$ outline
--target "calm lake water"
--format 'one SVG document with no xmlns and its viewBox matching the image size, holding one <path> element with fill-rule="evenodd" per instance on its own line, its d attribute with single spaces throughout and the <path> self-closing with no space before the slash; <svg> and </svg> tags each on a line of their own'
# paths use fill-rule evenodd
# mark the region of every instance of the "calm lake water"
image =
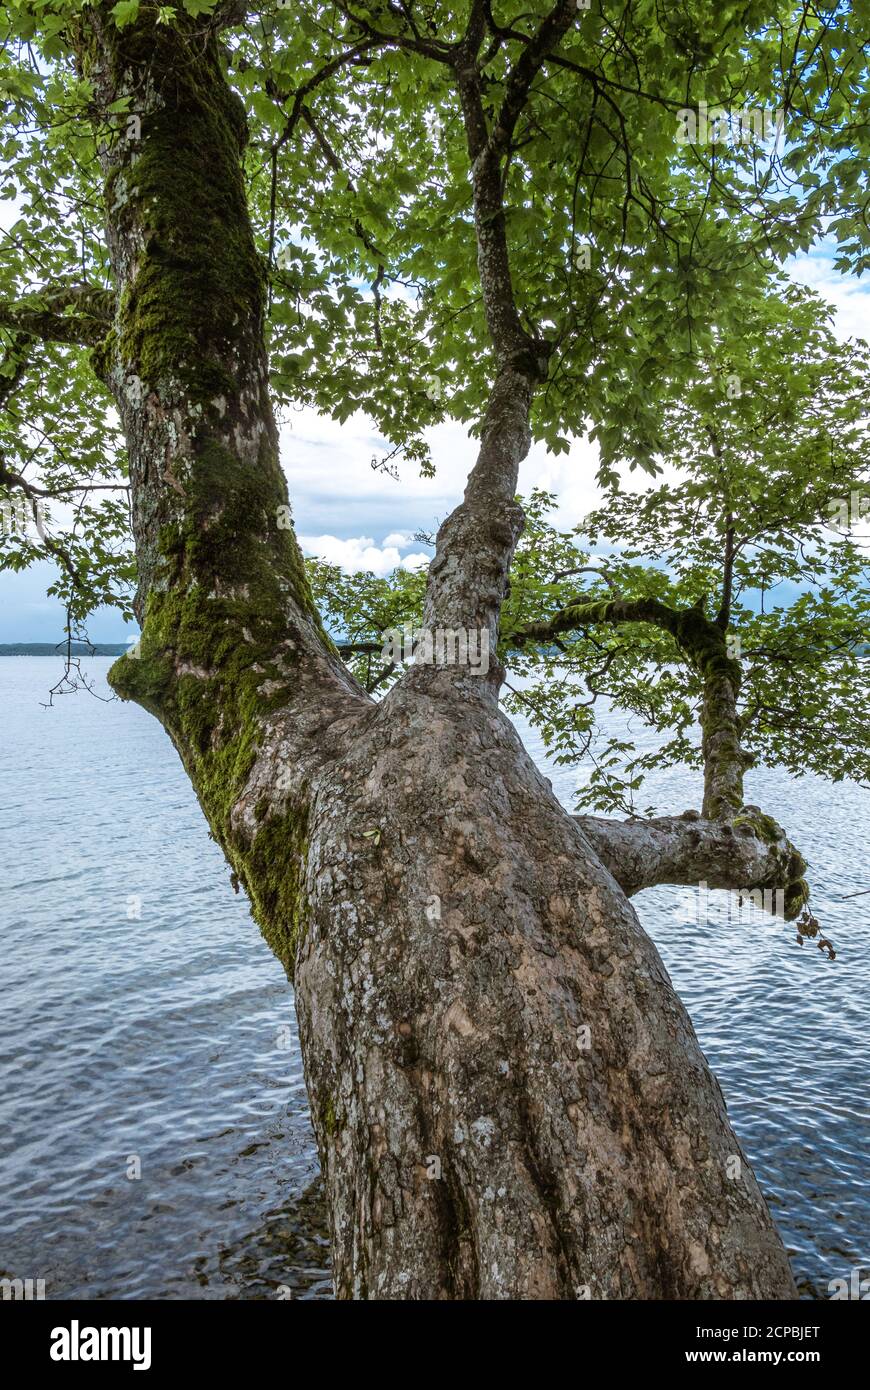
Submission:
<svg viewBox="0 0 870 1390">
<path fill-rule="evenodd" d="M 5 755 L 0 766 L 0 940 L 0 1276 L 45 1279 L 48 1298 L 330 1298 L 329 1251 L 290 990 L 231 883 L 174 751 L 157 722 L 136 707 L 75 695 L 48 711 L 39 705 L 58 673 L 52 658 L 0 658 L 0 693 Z M 634 900 L 642 921 L 658 946 L 726 1095 L 729 1113 L 775 1214 L 804 1296 L 828 1297 L 828 1281 L 870 1266 L 868 1240 L 867 1069 L 870 897 L 842 900 L 870 886 L 867 846 L 870 792 L 764 772 L 749 779 L 749 799 L 778 816 L 809 861 L 815 909 L 839 953 L 831 963 L 810 943 L 798 947 L 792 929 L 763 916 L 748 921 L 728 895 L 712 894 L 705 914 L 689 914 L 686 890 L 651 889 Z M 679 811 L 699 802 L 696 778 L 682 771 L 662 774 L 651 785 L 660 812 Z M 548 774 L 569 807 L 577 774 L 557 768 Z M 87 668 L 102 680 L 111 660 L 94 657 Z"/>
</svg>

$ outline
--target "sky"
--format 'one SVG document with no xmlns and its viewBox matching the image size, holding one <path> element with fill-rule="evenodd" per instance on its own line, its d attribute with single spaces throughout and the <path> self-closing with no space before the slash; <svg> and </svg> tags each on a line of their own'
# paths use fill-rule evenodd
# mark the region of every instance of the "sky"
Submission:
<svg viewBox="0 0 870 1390">
<path fill-rule="evenodd" d="M 433 478 L 420 478 L 412 467 L 404 469 L 399 480 L 371 469 L 370 459 L 388 447 L 369 420 L 357 414 L 342 425 L 309 409 L 288 412 L 281 433 L 282 464 L 288 476 L 294 519 L 303 550 L 350 570 L 366 569 L 383 576 L 400 564 L 413 566 L 424 562 L 429 552 L 412 538 L 416 531 L 433 533 L 460 499 L 475 456 L 475 441 L 468 437 L 465 426 L 446 422 L 431 429 L 429 440 L 436 471 Z M 542 444 L 534 445 L 521 468 L 519 491 L 526 494 L 536 486 L 559 495 L 559 505 L 553 521 L 566 529 L 578 523 L 600 500 L 595 483 L 597 448 L 587 440 L 577 440 L 567 455 L 551 456 Z M 54 567 L 44 562 L 21 574 L 0 573 L 0 643 L 60 641 L 64 617 L 61 606 L 44 592 L 54 576 Z M 798 257 L 786 267 L 794 279 L 815 289 L 835 307 L 838 337 L 870 336 L 870 282 L 843 277 L 833 267 L 830 250 L 823 245 L 810 254 Z M 92 617 L 88 633 L 95 642 L 121 642 L 135 633 L 114 610 L 102 609 Z"/>
</svg>

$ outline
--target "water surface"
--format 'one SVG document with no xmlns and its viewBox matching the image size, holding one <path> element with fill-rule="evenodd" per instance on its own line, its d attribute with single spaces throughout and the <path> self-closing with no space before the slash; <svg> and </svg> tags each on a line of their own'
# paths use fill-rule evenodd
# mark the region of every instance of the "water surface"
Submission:
<svg viewBox="0 0 870 1390">
<path fill-rule="evenodd" d="M 11 657 L 0 660 L 4 756 L 0 765 L 0 941 L 0 1276 L 45 1278 L 48 1298 L 331 1298 L 328 1245 L 290 989 L 231 882 L 174 751 L 157 722 L 137 707 L 76 695 L 47 711 L 39 705 L 58 673 L 51 658 Z M 774 1212 L 805 1296 L 827 1297 L 829 1280 L 869 1266 L 866 1051 L 870 970 L 870 898 L 841 899 L 870 886 L 866 848 L 870 792 L 767 772 L 749 780 L 750 797 L 783 822 L 810 862 L 815 908 L 839 952 L 830 963 L 809 943 L 797 947 L 792 929 L 762 916 L 747 922 L 727 894 L 711 894 L 706 921 L 690 916 L 684 889 L 650 889 L 634 900 L 686 1006 L 725 1093 L 731 1117 Z M 652 785 L 663 813 L 699 804 L 696 778 L 681 771 L 661 774 Z M 571 805 L 577 774 L 556 768 L 548 773 L 565 804 Z M 95 657 L 86 664 L 102 683 L 111 660 Z"/>
</svg>

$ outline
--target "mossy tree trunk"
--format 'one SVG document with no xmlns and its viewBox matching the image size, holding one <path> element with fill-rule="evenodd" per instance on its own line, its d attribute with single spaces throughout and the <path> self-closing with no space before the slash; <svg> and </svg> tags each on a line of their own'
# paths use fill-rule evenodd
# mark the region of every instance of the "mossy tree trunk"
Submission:
<svg viewBox="0 0 870 1390">
<path fill-rule="evenodd" d="M 106 217 L 116 288 L 114 326 L 93 360 L 115 394 L 129 446 L 143 632 L 139 652 L 112 667 L 114 688 L 159 717 L 181 754 L 210 826 L 247 893 L 267 940 L 294 979 L 309 1097 L 329 1195 L 337 1294 L 373 1298 L 793 1298 L 788 1261 L 683 1009 L 624 892 L 580 827 L 560 806 L 497 706 L 501 669 L 477 678 L 459 668 L 413 667 L 378 706 L 353 684 L 319 625 L 294 537 L 277 523 L 287 499 L 269 398 L 263 338 L 264 279 L 251 234 L 240 170 L 245 121 L 222 76 L 213 31 L 198 21 L 173 32 L 144 19 L 118 33 L 101 3 L 88 8 L 81 57 L 105 106 L 129 95 L 142 135 L 105 151 Z M 510 560 L 522 520 L 514 500 L 517 468 L 528 446 L 528 407 L 547 360 L 539 345 L 519 336 L 508 308 L 498 220 L 480 221 L 481 270 L 499 366 L 480 451 L 464 500 L 442 528 L 431 576 L 426 622 L 496 632 Z M 478 204 L 485 212 L 492 171 L 478 149 Z M 463 94 L 472 126 L 478 94 Z"/>
<path fill-rule="evenodd" d="M 122 138 L 103 151 L 107 231 L 116 285 L 115 323 L 93 360 L 114 394 L 127 440 L 139 578 L 136 612 L 144 631 L 134 658 L 116 664 L 111 678 L 119 695 L 137 700 L 161 719 L 185 763 L 211 828 L 251 899 L 273 949 L 288 969 L 292 964 L 302 913 L 308 780 L 346 718 L 365 702 L 322 632 L 294 534 L 280 525 L 289 504 L 270 399 L 264 339 L 265 279 L 250 227 L 240 161 L 247 133 L 243 109 L 224 81 L 214 33 L 201 25 L 162 26 L 149 19 L 118 31 L 104 6 L 93 6 L 82 46 L 82 62 L 104 106 L 127 97 L 140 126 L 136 138 Z M 273 784 L 279 755 L 284 768 L 279 791 Z"/>
</svg>

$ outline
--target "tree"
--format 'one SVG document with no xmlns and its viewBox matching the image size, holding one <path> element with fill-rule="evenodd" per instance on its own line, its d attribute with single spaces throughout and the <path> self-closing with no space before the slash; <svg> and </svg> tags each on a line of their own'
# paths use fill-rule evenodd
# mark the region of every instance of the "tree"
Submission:
<svg viewBox="0 0 870 1390">
<path fill-rule="evenodd" d="M 664 453 L 680 478 L 633 496 L 612 487 L 605 505 L 577 528 L 585 553 L 554 552 L 544 524 L 530 547 L 503 631 L 504 643 L 550 642 L 550 652 L 511 664 L 535 678 L 511 703 L 529 713 L 551 747 L 572 758 L 593 739 L 594 706 L 601 693 L 669 735 L 667 744 L 644 756 L 610 738 L 599 752 L 583 804 L 636 814 L 635 797 L 649 768 L 682 763 L 705 768 L 704 814 L 716 820 L 737 813 L 743 804 L 743 771 L 758 762 L 833 778 L 868 776 L 867 745 L 860 713 L 867 696 L 868 591 L 865 556 L 852 530 L 867 509 L 867 345 L 838 345 L 827 326 L 825 307 L 810 293 L 785 286 L 747 312 L 739 342 L 722 341 L 688 390 L 661 406 Z M 616 550 L 590 566 L 590 549 L 603 540 Z M 704 737 L 699 749 L 689 739 L 698 706 Z M 592 572 L 594 583 L 579 595 L 577 574 Z M 725 676 L 724 689 L 709 673 L 712 658 Z M 553 616 L 534 622 L 529 615 L 549 606 Z M 793 910 L 807 885 L 795 882 Z"/>
<path fill-rule="evenodd" d="M 711 83 L 733 104 L 774 92 L 781 63 L 776 24 L 801 40 L 801 12 L 773 3 L 723 11 L 705 0 L 671 13 L 640 0 L 616 24 L 565 0 L 513 21 L 489 4 L 307 4 L 248 23 L 244 0 L 13 1 L 0 70 L 10 124 L 5 153 L 25 206 L 0 262 L 11 418 L 4 449 L 42 429 L 52 448 L 37 484 L 6 462 L 2 486 L 61 495 L 84 477 L 129 486 L 141 643 L 110 672 L 115 691 L 154 713 L 175 743 L 207 819 L 270 945 L 293 979 L 313 1118 L 329 1195 L 337 1294 L 373 1298 L 793 1298 L 788 1261 L 683 1009 L 623 890 L 642 887 L 620 823 L 602 826 L 597 843 L 558 803 L 500 708 L 502 615 L 523 515 L 514 493 L 532 431 L 558 451 L 589 418 L 609 471 L 624 453 L 651 471 L 663 442 L 662 407 L 692 385 L 699 356 L 730 340 L 782 255 L 816 234 L 824 200 L 771 194 L 771 161 L 741 143 L 713 152 L 679 142 L 679 120 Z M 486 671 L 447 660 L 413 664 L 377 703 L 348 670 L 322 622 L 291 527 L 272 399 L 310 400 L 343 416 L 363 405 L 402 455 L 427 467 L 424 426 L 446 413 L 474 423 L 481 439 L 463 500 L 441 526 L 423 597 L 422 626 L 431 634 L 460 633 L 493 654 Z M 731 867 L 741 883 L 747 860 L 796 899 L 801 867 L 783 832 L 740 812 L 733 730 L 706 721 L 709 799 L 671 873 L 721 860 L 725 837 L 741 845 Z M 697 608 L 662 626 L 696 664 L 708 707 L 734 705 L 737 677 L 720 627 Z M 117 591 L 107 526 L 91 511 L 78 551 L 58 558 L 73 622 Z M 91 422 L 82 463 L 31 371 L 73 374 L 75 417 Z M 121 424 L 123 450 L 112 444 L 110 402 Z"/>
<path fill-rule="evenodd" d="M 577 821 L 627 893 L 656 882 L 710 882 L 712 886 L 783 894 L 777 914 L 817 938 L 802 858 L 770 816 L 744 805 L 744 771 L 759 763 L 838 780 L 870 776 L 866 727 L 861 715 L 869 695 L 866 656 L 870 633 L 866 560 L 855 532 L 869 509 L 866 405 L 870 360 L 866 343 L 839 345 L 827 325 L 828 311 L 815 295 L 784 282 L 747 312 L 739 341 L 724 340 L 674 398 L 660 400 L 661 447 L 676 476 L 639 494 L 625 492 L 610 469 L 607 502 L 570 532 L 558 532 L 547 519 L 557 499 L 539 490 L 524 505 L 526 525 L 515 555 L 500 627 L 500 655 L 511 672 L 501 694 L 506 708 L 529 719 L 558 763 L 593 762 L 589 783 L 577 795 L 577 807 L 628 814 L 625 825 L 582 815 Z M 395 680 L 398 664 L 386 660 L 394 632 L 422 633 L 425 575 L 400 569 L 384 580 L 369 574 L 344 575 L 319 561 L 312 566 L 314 593 L 333 630 L 346 634 L 339 648 L 369 691 Z M 702 813 L 654 818 L 654 807 L 639 818 L 636 799 L 649 771 L 674 764 L 704 769 Z M 596 725 L 596 705 L 604 698 L 668 738 L 648 752 Z M 692 738 L 699 715 L 703 734 L 700 745 Z"/>
</svg>

